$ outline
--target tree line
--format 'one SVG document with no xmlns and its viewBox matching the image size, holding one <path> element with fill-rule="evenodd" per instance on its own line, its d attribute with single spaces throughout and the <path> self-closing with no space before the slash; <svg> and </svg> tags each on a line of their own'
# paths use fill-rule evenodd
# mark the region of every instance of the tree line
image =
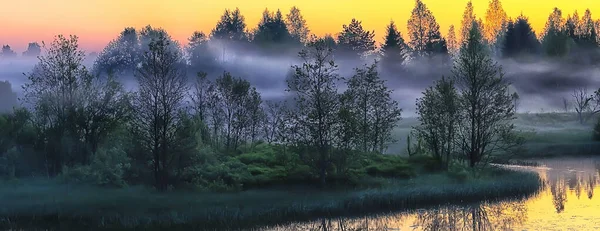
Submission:
<svg viewBox="0 0 600 231">
<path fill-rule="evenodd" d="M 330 35 L 324 36 L 335 52 L 351 59 L 374 55 L 384 60 L 381 64 L 392 67 L 401 66 L 406 60 L 443 55 L 455 55 L 463 42 L 467 39 L 470 28 L 475 21 L 479 25 L 485 43 L 495 57 L 512 58 L 523 57 L 568 57 L 570 61 L 588 63 L 598 58 L 586 51 L 598 48 L 599 38 L 600 20 L 593 20 L 591 11 L 587 9 L 581 18 L 577 11 L 564 17 L 562 11 L 555 7 L 550 14 L 543 30 L 536 34 L 529 22 L 529 18 L 522 14 L 514 19 L 508 17 L 500 0 L 491 0 L 483 19 L 474 14 L 474 6 L 471 1 L 467 3 L 459 29 L 452 24 L 444 37 L 434 15 L 421 0 L 415 0 L 415 5 L 406 24 L 408 34 L 406 38 L 398 31 L 396 22 L 392 21 L 387 26 L 383 44 L 378 48 L 374 39 L 375 33 L 363 28 L 360 20 L 353 18 L 349 23 L 342 26 L 342 30 L 336 36 Z M 293 6 L 285 16 L 279 9 L 273 12 L 266 8 L 258 25 L 252 29 L 248 28 L 244 17 L 239 9 L 226 9 L 214 28 L 208 33 L 197 31 L 189 38 L 187 47 L 192 65 L 198 67 L 211 65 L 208 60 L 215 62 L 224 61 L 224 54 L 233 55 L 238 52 L 244 52 L 249 49 L 270 54 L 281 54 L 283 50 L 292 50 L 286 54 L 295 54 L 310 41 L 311 32 L 299 8 Z M 140 56 L 134 45 L 136 38 L 135 28 L 126 28 L 119 38 L 109 43 L 99 57 L 99 69 L 114 68 L 118 71 L 128 65 L 126 60 L 105 60 L 117 53 Z M 32 42 L 24 55 L 39 55 L 40 45 Z M 2 50 L 1 57 L 13 57 L 16 53 L 6 44 Z M 209 43 L 221 48 L 218 52 L 206 53 Z M 140 39 L 144 39 L 144 32 L 140 31 Z M 588 54 L 582 57 L 581 53 Z"/>
<path fill-rule="evenodd" d="M 24 87 L 24 101 L 30 108 L 19 108 L 3 117 L 2 161 L 4 174 L 23 176 L 33 172 L 51 177 L 63 175 L 74 171 L 111 182 L 122 182 L 123 174 L 135 167 L 141 180 L 153 179 L 152 183 L 160 190 L 166 190 L 181 181 L 196 181 L 203 176 L 194 172 L 204 165 L 218 166 L 245 148 L 264 143 L 287 146 L 298 162 L 310 168 L 322 186 L 334 174 L 340 176 L 348 174 L 359 153 L 382 153 L 392 140 L 391 132 L 399 120 L 401 112 L 377 71 L 377 63 L 355 69 L 355 74 L 346 80 L 347 90 L 340 93 L 336 84 L 345 78 L 339 76 L 331 49 L 324 39 L 312 38 L 308 46 L 298 54 L 305 62 L 291 68 L 292 73 L 288 81 L 288 92 L 295 97 L 287 102 L 263 102 L 260 93 L 246 79 L 224 72 L 213 81 L 209 80 L 205 72 L 198 72 L 194 84 L 188 81 L 186 60 L 183 51 L 163 29 L 148 28 L 143 52 L 133 73 L 138 85 L 135 91 L 125 91 L 116 74 L 111 74 L 105 78 L 93 73 L 82 64 L 85 54 L 79 49 L 77 36 L 57 36 L 31 72 L 27 74 L 28 82 Z M 31 161 L 28 166 L 37 170 L 29 172 L 21 161 Z M 207 148 L 219 154 L 206 156 Z"/>
</svg>

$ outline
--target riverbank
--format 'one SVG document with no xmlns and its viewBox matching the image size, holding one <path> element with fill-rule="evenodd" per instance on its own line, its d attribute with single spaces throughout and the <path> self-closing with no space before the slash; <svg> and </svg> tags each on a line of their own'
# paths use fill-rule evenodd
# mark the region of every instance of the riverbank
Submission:
<svg viewBox="0 0 600 231">
<path fill-rule="evenodd" d="M 88 186 L 70 186 L 46 180 L 27 181 L 3 183 L 0 193 L 0 229 L 42 229 L 114 230 L 129 229 L 160 230 L 164 229 L 175 230 L 226 230 L 256 227 L 298 221 L 304 221 L 320 217 L 348 216 L 425 207 L 448 203 L 465 203 L 502 198 L 527 196 L 536 192 L 542 186 L 537 173 L 494 169 L 484 170 L 477 178 L 471 176 L 459 177 L 449 174 L 426 174 L 405 180 L 381 179 L 387 185 L 383 188 L 352 191 L 343 190 L 329 191 L 287 189 L 255 190 L 233 193 L 203 193 L 181 192 L 158 193 L 142 187 L 130 187 L 119 189 L 100 188 Z"/>
</svg>

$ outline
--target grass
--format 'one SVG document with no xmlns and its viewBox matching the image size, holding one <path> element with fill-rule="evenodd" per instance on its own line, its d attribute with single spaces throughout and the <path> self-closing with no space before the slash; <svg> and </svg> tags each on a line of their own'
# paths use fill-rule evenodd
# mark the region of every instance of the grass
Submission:
<svg viewBox="0 0 600 231">
<path fill-rule="evenodd" d="M 585 124 L 580 124 L 576 113 L 565 113 L 549 112 L 547 113 L 525 113 L 517 114 L 514 122 L 515 128 L 525 139 L 524 152 L 518 154 L 518 158 L 536 158 L 566 156 L 579 156 L 600 155 L 600 142 L 592 142 L 592 129 L 595 122 L 598 121 L 598 116 L 592 118 Z M 406 137 L 410 132 L 412 127 L 419 124 L 417 118 L 403 118 L 393 132 L 398 142 L 390 146 L 388 152 L 396 154 L 406 155 Z"/>
<path fill-rule="evenodd" d="M 4 183 L 0 189 L 0 229 L 70 229 L 89 230 L 104 229 L 111 230 L 128 229 L 159 230 L 163 229 L 176 230 L 227 230 L 243 228 L 249 228 L 300 221 L 307 221 L 315 218 L 359 215 L 367 213 L 385 212 L 439 205 L 449 203 L 466 203 L 499 198 L 528 195 L 536 192 L 542 183 L 536 173 L 504 170 L 489 170 L 480 178 L 469 177 L 464 182 L 446 174 L 429 174 L 406 180 L 385 179 L 387 187 L 383 188 L 354 191 L 281 190 L 253 190 L 236 193 L 199 193 L 183 192 L 159 193 L 140 187 L 132 187 L 121 189 L 113 189 L 66 185 L 47 180 L 33 180 Z"/>
</svg>

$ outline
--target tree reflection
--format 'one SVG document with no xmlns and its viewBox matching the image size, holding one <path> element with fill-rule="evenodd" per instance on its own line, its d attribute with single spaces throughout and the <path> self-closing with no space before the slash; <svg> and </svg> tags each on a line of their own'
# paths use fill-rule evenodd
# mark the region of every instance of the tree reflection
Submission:
<svg viewBox="0 0 600 231">
<path fill-rule="evenodd" d="M 291 225 L 279 227 L 276 227 L 266 230 L 277 231 L 306 230 L 307 231 L 372 231 L 383 231 L 394 230 L 397 224 L 406 216 L 400 213 L 399 214 L 380 216 L 371 216 L 359 218 L 323 218 L 317 221 L 302 223 L 296 223 Z"/>
<path fill-rule="evenodd" d="M 566 186 L 563 177 L 559 178 L 555 181 L 551 183 L 551 188 L 552 200 L 557 213 L 561 213 L 565 208 L 565 203 L 567 200 Z"/>
<path fill-rule="evenodd" d="M 417 216 L 417 225 L 420 229 L 430 231 L 446 230 L 449 231 L 468 230 L 477 231 L 500 230 L 509 230 L 516 226 L 522 225 L 527 220 L 526 211 L 527 211 L 523 201 L 511 201 L 509 202 L 501 202 L 491 204 L 487 203 L 476 205 L 460 207 L 456 206 L 443 207 L 435 210 L 424 210 L 419 212 Z"/>
</svg>

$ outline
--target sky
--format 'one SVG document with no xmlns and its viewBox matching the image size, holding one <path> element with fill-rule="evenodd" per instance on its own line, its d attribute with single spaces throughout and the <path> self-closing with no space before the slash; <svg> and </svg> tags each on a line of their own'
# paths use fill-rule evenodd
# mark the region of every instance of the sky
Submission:
<svg viewBox="0 0 600 231">
<path fill-rule="evenodd" d="M 99 51 L 124 28 L 130 26 L 138 28 L 148 25 L 165 28 L 173 38 L 184 44 L 194 31 L 210 32 L 226 8 L 233 9 L 238 7 L 246 18 L 246 22 L 249 28 L 255 28 L 265 8 L 272 10 L 281 9 L 285 15 L 292 6 L 297 6 L 304 16 L 312 33 L 320 36 L 327 33 L 335 34 L 342 30 L 342 24 L 347 24 L 354 18 L 359 19 L 366 30 L 375 30 L 377 42 L 382 42 L 386 25 L 393 19 L 406 38 L 406 23 L 414 6 L 414 0 L 397 0 L 393 1 L 375 0 L 364 1 L 352 0 L 235 0 L 137 0 L 24 0 L 18 1 L 0 0 L 0 29 L 0 44 L 10 45 L 18 54 L 25 50 L 28 42 L 50 42 L 56 34 L 68 35 L 73 34 L 79 37 L 80 47 L 88 51 Z M 559 7 L 565 16 L 578 9 L 580 17 L 587 8 L 591 9 L 594 20 L 598 18 L 594 13 L 600 14 L 600 0 L 502 0 L 502 4 L 509 17 L 515 18 L 522 13 L 529 17 L 533 28 L 538 32 L 543 29 L 548 16 L 554 7 Z M 467 0 L 423 0 L 436 18 L 444 35 L 451 24 L 459 26 Z M 477 17 L 484 18 L 489 0 L 472 0 Z"/>
</svg>

